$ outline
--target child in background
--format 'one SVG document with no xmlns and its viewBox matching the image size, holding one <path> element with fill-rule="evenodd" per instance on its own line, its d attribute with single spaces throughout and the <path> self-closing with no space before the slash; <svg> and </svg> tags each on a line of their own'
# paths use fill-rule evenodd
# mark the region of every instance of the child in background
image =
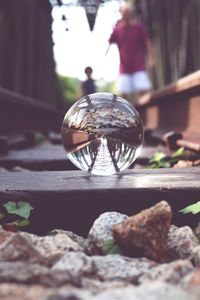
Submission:
<svg viewBox="0 0 200 300">
<path fill-rule="evenodd" d="M 85 71 L 85 73 L 87 77 L 87 79 L 81 83 L 80 90 L 81 90 L 80 92 L 82 97 L 86 95 L 91 94 L 96 92 L 96 87 L 94 79 L 92 77 L 93 69 L 89 66 L 87 66 L 84 71 Z"/>
</svg>

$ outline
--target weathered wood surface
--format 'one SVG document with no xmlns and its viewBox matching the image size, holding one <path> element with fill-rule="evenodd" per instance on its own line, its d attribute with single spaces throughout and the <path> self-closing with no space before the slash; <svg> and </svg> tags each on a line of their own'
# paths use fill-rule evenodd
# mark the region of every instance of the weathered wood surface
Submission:
<svg viewBox="0 0 200 300">
<path fill-rule="evenodd" d="M 41 144 L 43 145 L 36 146 L 29 149 L 21 150 L 12 150 L 6 155 L 0 157 L 0 166 L 10 169 L 16 166 L 31 170 L 73 170 L 77 169 L 70 161 L 67 157 L 64 149 L 62 145 Z"/>
<path fill-rule="evenodd" d="M 169 131 L 166 129 L 157 129 L 153 130 L 148 130 L 148 132 L 145 137 L 146 142 L 150 144 L 160 144 L 161 148 L 162 146 L 165 153 L 166 151 L 166 146 L 170 149 L 175 149 L 180 148 L 178 147 L 183 147 L 186 149 L 192 150 L 192 151 L 196 152 L 196 154 L 200 153 L 200 137 L 199 133 L 195 132 L 187 131 L 179 132 Z M 177 138 L 177 133 L 181 137 Z M 173 143 L 174 147 L 175 148 L 171 147 Z"/>
<path fill-rule="evenodd" d="M 12 92 L 0 87 L 0 135 L 4 135 L 13 134 L 16 132 L 25 132 L 29 130 L 37 130 L 41 131 L 44 130 L 48 131 L 53 130 L 60 130 L 64 114 L 64 111 L 58 110 L 51 104 L 44 103 L 40 102 L 36 99 L 30 98 L 32 97 L 23 96 L 15 92 Z"/>
<path fill-rule="evenodd" d="M 199 115 L 200 107 L 200 70 L 180 79 L 172 84 L 168 85 L 163 88 L 148 94 L 142 97 L 138 101 L 137 108 L 142 118 L 144 124 L 146 128 L 162 130 L 166 132 L 173 131 L 188 132 L 187 136 L 199 135 L 200 121 Z M 200 143 L 200 139 L 198 139 L 198 143 Z"/>
<path fill-rule="evenodd" d="M 198 37 L 200 22 L 199 16 L 200 6 L 200 1 L 198 0 L 191 1 L 183 0 L 154 1 L 148 0 L 135 0 L 134 3 L 138 9 L 137 9 L 147 27 L 153 42 L 155 57 L 155 68 L 153 74 L 154 84 L 158 87 L 163 86 L 178 79 L 179 78 L 191 72 L 199 69 L 200 61 L 199 52 L 200 54 L 200 41 Z"/>
<path fill-rule="evenodd" d="M 0 86 L 5 88 L 36 99 L 42 102 L 50 103 L 55 107 L 60 108 L 62 98 L 55 70 L 55 62 L 53 56 L 52 21 L 52 15 L 51 17 L 52 8 L 49 0 L 20 0 L 16 2 L 11 0 L 0 0 L 0 13 L 2 17 L 2 25 L 0 28 L 0 34 L 1 38 L 0 43 Z"/>
<path fill-rule="evenodd" d="M 137 106 L 140 107 L 157 104 L 157 102 L 167 98 L 171 98 L 171 99 L 175 96 L 181 93 L 184 93 L 188 95 L 190 93 L 200 94 L 200 71 L 197 71 L 193 73 L 182 78 L 171 84 L 166 85 L 166 86 L 141 97 L 138 102 Z"/>
<path fill-rule="evenodd" d="M 44 170 L 76 170 L 77 168 L 71 162 L 67 157 L 66 153 L 63 146 L 61 145 L 41 144 L 43 145 L 36 146 L 29 149 L 21 150 L 10 150 L 8 154 L 0 156 L 0 166 L 6 168 L 11 169 L 16 166 L 31 170 L 39 171 Z M 147 164 L 148 160 L 153 156 L 155 152 L 160 151 L 164 152 L 167 156 L 170 152 L 167 148 L 168 147 L 159 146 L 155 147 L 143 147 L 141 154 L 136 161 L 137 164 Z"/>
<path fill-rule="evenodd" d="M 79 171 L 39 172 L 5 172 L 0 174 L 0 198 L 2 202 L 13 200 L 19 200 L 30 201 L 35 209 L 32 216 L 31 225 L 31 231 L 40 233 L 44 233 L 53 228 L 63 228 L 73 230 L 80 234 L 87 234 L 88 230 L 95 219 L 101 213 L 108 211 L 117 211 L 131 215 L 156 203 L 161 200 L 167 200 L 171 204 L 174 214 L 173 222 L 178 225 L 189 224 L 194 227 L 200 217 L 191 215 L 182 215 L 179 210 L 192 203 L 200 200 L 200 168 L 188 168 L 188 169 L 130 170 L 109 177 L 95 176 Z"/>
</svg>

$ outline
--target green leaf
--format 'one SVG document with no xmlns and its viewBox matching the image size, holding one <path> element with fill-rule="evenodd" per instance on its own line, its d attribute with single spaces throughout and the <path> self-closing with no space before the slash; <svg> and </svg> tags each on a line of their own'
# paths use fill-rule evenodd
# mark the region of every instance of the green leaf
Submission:
<svg viewBox="0 0 200 300">
<path fill-rule="evenodd" d="M 169 164 L 171 163 L 164 160 L 163 161 L 157 162 L 152 163 L 147 166 L 146 168 L 151 169 L 164 168 L 168 168 L 172 165 Z"/>
<path fill-rule="evenodd" d="M 156 152 L 150 160 L 150 163 L 155 162 L 159 162 L 165 158 L 166 158 L 166 155 L 162 152 Z"/>
<path fill-rule="evenodd" d="M 182 212 L 184 214 L 190 213 L 195 214 L 200 213 L 200 201 L 198 202 L 197 202 L 194 204 L 188 206 L 181 210 L 179 211 Z"/>
<path fill-rule="evenodd" d="M 172 158 L 176 158 L 180 157 L 184 155 L 184 147 L 180 147 L 179 149 L 174 152 L 171 156 Z"/>
<path fill-rule="evenodd" d="M 31 222 L 27 219 L 25 219 L 17 223 L 17 226 L 20 227 L 24 227 L 29 225 L 30 223 Z"/>
<path fill-rule="evenodd" d="M 3 205 L 6 209 L 8 213 L 11 213 L 9 212 L 13 210 L 16 209 L 16 203 L 12 201 L 11 201 L 7 202 L 7 203 Z"/>
<path fill-rule="evenodd" d="M 116 243 L 113 239 L 108 240 L 104 241 L 103 250 L 103 252 L 105 255 L 110 254 L 121 254 L 121 251 Z"/>
<path fill-rule="evenodd" d="M 7 211 L 8 213 L 13 214 L 20 216 L 25 219 L 28 219 L 30 215 L 30 213 L 33 208 L 28 202 L 21 201 L 17 202 L 10 201 L 3 205 Z"/>
<path fill-rule="evenodd" d="M 170 163 L 171 162 L 164 161 L 159 163 L 159 168 L 169 168 L 171 166 Z"/>
</svg>

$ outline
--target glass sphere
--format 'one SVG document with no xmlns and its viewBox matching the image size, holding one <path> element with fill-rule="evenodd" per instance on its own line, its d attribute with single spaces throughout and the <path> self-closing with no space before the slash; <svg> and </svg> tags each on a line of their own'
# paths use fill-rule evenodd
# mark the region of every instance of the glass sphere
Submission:
<svg viewBox="0 0 200 300">
<path fill-rule="evenodd" d="M 61 131 L 63 144 L 69 158 L 78 168 L 96 175 L 109 175 L 114 174 L 127 168 L 131 165 L 138 156 L 141 150 L 143 139 L 143 126 L 141 120 L 137 111 L 129 102 L 115 95 L 108 93 L 95 93 L 84 97 L 79 100 L 69 109 L 64 118 Z"/>
</svg>

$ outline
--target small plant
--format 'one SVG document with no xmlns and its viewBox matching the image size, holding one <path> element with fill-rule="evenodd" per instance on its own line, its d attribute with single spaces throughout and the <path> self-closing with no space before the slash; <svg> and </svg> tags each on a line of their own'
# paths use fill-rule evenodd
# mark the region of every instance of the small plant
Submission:
<svg viewBox="0 0 200 300">
<path fill-rule="evenodd" d="M 147 164 L 147 168 L 168 168 L 170 167 L 170 163 L 167 160 L 167 156 L 162 152 L 156 152 L 153 156 L 149 161 L 148 166 Z"/>
<path fill-rule="evenodd" d="M 121 254 L 121 251 L 119 247 L 113 239 L 109 239 L 109 240 L 104 241 L 103 249 L 103 253 L 106 255 L 111 254 Z"/>
<path fill-rule="evenodd" d="M 22 201 L 12 202 L 14 201 L 9 201 L 3 205 L 3 208 L 4 212 L 0 214 L 0 220 L 2 224 L 1 224 L 4 229 L 7 229 L 12 231 L 16 231 L 18 229 L 29 225 L 30 223 L 29 219 L 31 211 L 33 208 L 28 202 Z"/>
<path fill-rule="evenodd" d="M 149 161 L 147 167 L 148 168 L 168 168 L 175 164 L 176 163 L 181 159 L 184 154 L 184 148 L 182 147 L 177 150 L 170 156 L 168 156 L 164 153 L 160 151 L 156 152 L 153 156 Z"/>
<path fill-rule="evenodd" d="M 195 214 L 200 213 L 200 201 L 197 202 L 186 207 L 179 211 L 182 212 L 184 214 L 190 213 Z"/>
</svg>

